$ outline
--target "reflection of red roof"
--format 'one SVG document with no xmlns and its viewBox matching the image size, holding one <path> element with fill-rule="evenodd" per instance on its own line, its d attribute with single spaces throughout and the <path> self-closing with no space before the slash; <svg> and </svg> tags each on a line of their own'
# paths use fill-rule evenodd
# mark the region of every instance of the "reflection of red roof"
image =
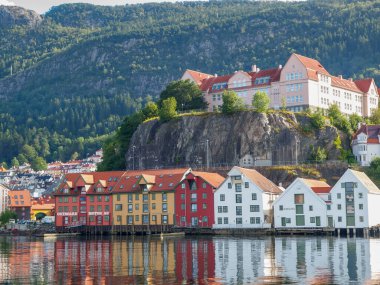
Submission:
<svg viewBox="0 0 380 285">
<path fill-rule="evenodd" d="M 373 80 L 372 78 L 366 78 L 368 79 L 356 80 L 355 83 L 360 90 L 365 93 L 369 93 L 368 92 Z"/>
</svg>

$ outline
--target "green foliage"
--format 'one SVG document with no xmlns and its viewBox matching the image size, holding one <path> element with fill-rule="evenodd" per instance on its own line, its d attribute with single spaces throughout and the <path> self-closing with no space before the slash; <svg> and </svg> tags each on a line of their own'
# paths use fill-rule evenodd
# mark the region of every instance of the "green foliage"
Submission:
<svg viewBox="0 0 380 285">
<path fill-rule="evenodd" d="M 11 166 L 16 168 L 20 166 L 20 164 L 17 158 L 15 156 L 11 161 Z"/>
<path fill-rule="evenodd" d="M 380 176 L 380 157 L 377 157 L 373 159 L 370 164 L 370 168 L 371 170 L 377 172 Z"/>
<path fill-rule="evenodd" d="M 254 109 L 255 110 L 260 113 L 265 113 L 268 111 L 270 103 L 270 99 L 268 95 L 264 92 L 259 91 L 257 92 L 256 92 L 252 100 L 252 105 Z"/>
<path fill-rule="evenodd" d="M 281 97 L 281 110 L 284 111 L 288 108 L 287 107 L 286 99 L 283 95 L 283 97 Z"/>
<path fill-rule="evenodd" d="M 17 214 L 14 212 L 7 209 L 1 213 L 0 216 L 0 222 L 2 226 L 3 226 L 8 223 L 10 219 L 15 219 L 16 221 L 17 217 Z"/>
<path fill-rule="evenodd" d="M 174 97 L 170 97 L 161 101 L 161 107 L 159 110 L 159 117 L 160 121 L 165 122 L 166 122 L 176 117 L 177 115 L 176 109 L 177 107 L 177 103 L 175 98 Z"/>
<path fill-rule="evenodd" d="M 380 124 L 380 108 L 378 108 L 374 110 L 371 115 L 369 119 L 370 119 L 370 123 L 375 124 Z"/>
<path fill-rule="evenodd" d="M 342 74 L 348 78 L 373 77 L 380 79 L 380 70 L 377 60 L 380 56 L 378 41 L 380 34 L 378 1 L 307 1 L 296 3 L 275 3 L 255 1 L 227 1 L 189 2 L 131 5 L 108 7 L 79 4 L 63 5 L 51 9 L 37 25 L 20 24 L 17 20 L 8 25 L 2 25 L 0 32 L 0 158 L 9 164 L 15 156 L 21 164 L 29 160 L 20 152 L 23 146 L 28 145 L 34 148 L 38 155 L 48 161 L 69 159 L 75 151 L 81 158 L 99 148 L 107 139 L 114 140 L 107 135 L 117 131 L 124 118 L 142 107 L 149 98 L 156 98 L 168 82 L 180 77 L 187 67 L 212 74 L 216 72 L 222 74 L 245 68 L 253 62 L 257 62 L 260 66 L 269 67 L 284 64 L 292 51 L 320 60 L 332 74 Z M 252 39 L 256 39 L 261 44 L 253 45 Z M 380 119 L 373 118 L 373 123 L 380 123 Z M 178 101 L 177 107 L 181 109 L 183 103 Z M 13 76 L 9 74 L 12 66 Z"/>
<path fill-rule="evenodd" d="M 32 169 L 36 171 L 46 170 L 47 168 L 47 164 L 45 160 L 41 157 L 35 157 L 30 161 Z"/>
<path fill-rule="evenodd" d="M 146 118 L 150 118 L 157 117 L 158 115 L 158 105 L 153 102 L 148 102 L 145 107 L 142 111 L 144 115 Z"/>
<path fill-rule="evenodd" d="M 40 221 L 47 215 L 45 213 L 39 212 L 35 215 L 36 220 Z"/>
<path fill-rule="evenodd" d="M 323 116 L 322 112 L 318 110 L 310 115 L 311 123 L 312 126 L 317 129 L 321 129 L 321 128 L 325 127 L 326 123 L 325 117 Z"/>
<path fill-rule="evenodd" d="M 227 114 L 232 114 L 236 112 L 242 111 L 246 109 L 245 105 L 242 99 L 236 93 L 236 92 L 230 90 L 226 90 L 223 92 L 222 99 L 223 97 L 222 113 Z"/>
<path fill-rule="evenodd" d="M 362 117 L 355 113 L 349 116 L 349 120 L 351 128 L 351 130 L 356 131 L 358 128 L 359 123 L 362 123 L 364 121 Z"/>
<path fill-rule="evenodd" d="M 314 146 L 311 146 L 310 151 L 309 160 L 312 162 L 321 163 L 327 160 L 328 157 L 327 152 L 325 149 L 318 146 L 318 147 L 316 150 Z"/>
<path fill-rule="evenodd" d="M 335 127 L 344 132 L 347 134 L 351 134 L 352 133 L 352 129 L 351 124 L 348 118 L 342 114 L 339 108 L 336 104 L 332 104 L 329 108 L 327 112 L 331 122 Z M 354 118 L 353 116 L 353 120 L 356 120 L 355 116 Z"/>
<path fill-rule="evenodd" d="M 177 80 L 179 81 L 174 81 L 168 84 L 166 88 L 161 92 L 160 97 L 159 105 L 161 106 L 164 100 L 170 98 L 175 98 L 177 103 L 177 107 L 181 110 L 185 110 L 202 109 L 207 108 L 207 103 L 203 100 L 202 93 L 197 84 L 189 80 Z"/>
</svg>

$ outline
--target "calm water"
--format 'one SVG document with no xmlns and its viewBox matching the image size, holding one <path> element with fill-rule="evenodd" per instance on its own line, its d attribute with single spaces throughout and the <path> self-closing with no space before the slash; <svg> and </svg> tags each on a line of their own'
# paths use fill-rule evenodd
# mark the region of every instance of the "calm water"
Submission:
<svg viewBox="0 0 380 285">
<path fill-rule="evenodd" d="M 0 237 L 0 284 L 182 284 L 380 284 L 380 239 L 313 237 L 246 238 L 216 237 L 167 238 L 163 239 L 152 237 L 122 237 L 103 239 L 60 239 L 54 240 L 30 239 L 22 237 Z"/>
</svg>

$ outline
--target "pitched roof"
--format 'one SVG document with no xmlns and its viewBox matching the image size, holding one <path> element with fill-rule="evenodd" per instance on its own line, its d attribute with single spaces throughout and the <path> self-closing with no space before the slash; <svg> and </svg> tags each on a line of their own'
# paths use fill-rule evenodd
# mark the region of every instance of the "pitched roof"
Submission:
<svg viewBox="0 0 380 285">
<path fill-rule="evenodd" d="M 255 184 L 263 191 L 265 192 L 277 194 L 281 194 L 282 192 L 280 188 L 271 181 L 255 170 L 253 169 L 248 169 L 235 166 L 234 168 L 236 168 Z"/>
<path fill-rule="evenodd" d="M 329 72 L 316 60 L 311 58 L 294 53 L 294 54 L 300 61 L 305 67 L 307 70 L 308 76 L 309 78 L 314 80 L 318 80 L 318 76 L 317 74 L 319 73 L 330 76 Z"/>
<path fill-rule="evenodd" d="M 367 93 L 368 93 L 370 87 L 373 81 L 373 79 L 371 78 L 365 78 L 367 79 L 358 80 L 354 81 L 356 85 L 362 92 Z"/>
<path fill-rule="evenodd" d="M 318 194 L 329 193 L 332 188 L 330 185 L 323 181 L 311 179 L 307 179 L 301 178 L 304 183 L 310 187 L 313 191 L 314 192 Z"/>
<path fill-rule="evenodd" d="M 225 178 L 220 175 L 221 174 L 216 173 L 202 172 L 194 171 L 191 173 L 198 177 L 200 177 L 205 181 L 210 184 L 213 188 L 217 188 L 221 185 Z"/>
<path fill-rule="evenodd" d="M 51 204 L 34 204 L 31 206 L 32 210 L 53 210 L 55 208 L 55 204 L 53 203 L 49 203 Z"/>
<path fill-rule="evenodd" d="M 354 81 L 345 79 L 339 77 L 331 76 L 331 85 L 337 87 L 360 93 L 362 93 L 362 92 Z"/>
<path fill-rule="evenodd" d="M 380 194 L 380 190 L 368 176 L 363 172 L 356 171 L 351 169 L 346 170 L 349 171 L 350 171 L 360 182 L 364 184 L 364 186 L 368 189 L 369 193 L 376 194 Z"/>
<path fill-rule="evenodd" d="M 380 127 L 380 125 L 372 125 L 362 124 L 361 126 L 356 132 L 353 136 L 353 139 L 357 139 L 357 136 L 361 133 L 365 133 L 367 136 L 367 143 L 379 143 Z"/>
<path fill-rule="evenodd" d="M 212 75 L 188 69 L 185 71 L 188 72 L 193 78 L 195 82 L 199 85 L 201 85 L 202 81 L 207 78 L 212 77 L 213 77 Z"/>
</svg>

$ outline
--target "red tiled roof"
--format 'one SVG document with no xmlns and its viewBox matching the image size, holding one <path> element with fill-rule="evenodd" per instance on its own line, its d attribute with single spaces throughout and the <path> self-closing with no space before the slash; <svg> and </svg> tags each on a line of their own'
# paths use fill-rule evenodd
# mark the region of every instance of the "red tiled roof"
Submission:
<svg viewBox="0 0 380 285">
<path fill-rule="evenodd" d="M 197 71 L 191 70 L 187 69 L 189 70 L 186 70 L 193 78 L 198 85 L 202 85 L 201 84 L 204 79 L 210 78 L 208 77 L 213 77 L 212 75 L 204 73 Z"/>
<path fill-rule="evenodd" d="M 308 186 L 312 188 L 314 187 L 318 188 L 319 187 L 329 187 L 331 186 L 324 181 L 317 180 L 311 179 L 305 179 L 303 178 L 304 183 L 308 185 Z"/>
<path fill-rule="evenodd" d="M 204 181 L 210 184 L 213 188 L 217 188 L 221 185 L 225 178 L 220 175 L 217 173 L 201 172 L 195 171 L 191 173 L 195 175 L 196 176 L 201 177 Z"/>
<path fill-rule="evenodd" d="M 345 89 L 356 92 L 361 93 L 363 93 L 362 92 L 355 83 L 354 81 L 349 80 L 333 76 L 331 76 L 331 85 L 337 87 L 341 87 L 339 88 Z"/>
<path fill-rule="evenodd" d="M 330 187 L 311 187 L 311 188 L 313 191 L 314 192 L 318 194 L 321 194 L 330 193 L 330 192 L 332 188 L 333 187 L 328 186 Z"/>
<path fill-rule="evenodd" d="M 369 93 L 368 92 L 373 80 L 372 78 L 365 78 L 367 79 L 357 80 L 356 79 L 355 83 L 358 88 L 359 89 L 363 92 L 365 93 Z"/>
<path fill-rule="evenodd" d="M 314 80 L 318 80 L 318 76 L 317 74 L 319 73 L 330 76 L 329 72 L 320 64 L 317 60 L 303 56 L 298 54 L 294 54 L 301 62 L 305 67 L 307 70 L 308 76 L 309 78 Z"/>
<path fill-rule="evenodd" d="M 255 170 L 253 169 L 249 169 L 238 167 L 233 167 L 239 169 L 241 173 L 242 173 L 260 188 L 262 191 L 277 194 L 281 194 L 282 192 L 280 188 L 271 181 Z"/>
<path fill-rule="evenodd" d="M 357 139 L 357 136 L 361 133 L 365 133 L 367 136 L 367 143 L 379 143 L 380 127 L 380 125 L 370 125 L 362 124 L 361 126 L 356 132 L 353 137 L 353 139 Z"/>
</svg>

